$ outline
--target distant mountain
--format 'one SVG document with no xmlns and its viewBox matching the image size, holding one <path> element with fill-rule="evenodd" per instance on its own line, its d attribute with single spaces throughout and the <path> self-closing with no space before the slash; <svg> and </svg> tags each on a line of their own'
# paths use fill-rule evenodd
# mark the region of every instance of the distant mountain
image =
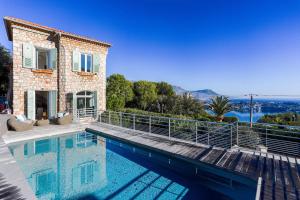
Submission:
<svg viewBox="0 0 300 200">
<path fill-rule="evenodd" d="M 173 89 L 177 95 L 181 95 L 187 92 L 189 92 L 189 91 L 184 89 L 179 86 L 173 86 L 172 85 Z"/>
<path fill-rule="evenodd" d="M 202 100 L 207 100 L 211 98 L 211 97 L 218 96 L 219 94 L 210 89 L 206 89 L 200 90 L 191 91 L 181 88 L 183 87 L 177 86 L 173 86 L 173 88 L 174 90 L 177 95 L 181 95 L 187 92 L 191 94 L 194 98 Z"/>
</svg>

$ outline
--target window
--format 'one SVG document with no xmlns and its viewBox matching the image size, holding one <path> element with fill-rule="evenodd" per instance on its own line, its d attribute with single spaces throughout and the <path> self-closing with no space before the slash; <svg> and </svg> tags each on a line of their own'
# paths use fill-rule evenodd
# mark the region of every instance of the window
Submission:
<svg viewBox="0 0 300 200">
<path fill-rule="evenodd" d="M 49 51 L 44 49 L 41 49 L 37 48 L 36 51 L 36 69 L 48 69 L 49 67 Z"/>
<path fill-rule="evenodd" d="M 93 182 L 94 170 L 93 171 L 94 165 L 93 167 L 94 163 L 92 162 L 88 163 L 86 163 L 80 166 L 80 181 L 81 185 L 88 184 L 92 183 Z"/>
<path fill-rule="evenodd" d="M 44 171 L 46 172 L 41 172 L 36 175 L 36 194 L 40 196 L 44 195 L 48 193 L 53 192 L 52 190 L 55 188 L 53 188 L 55 179 L 55 175 L 53 171 Z"/>
<path fill-rule="evenodd" d="M 41 154 L 50 152 L 51 148 L 50 144 L 50 140 L 48 139 L 43 140 L 35 141 L 35 154 Z"/>
<path fill-rule="evenodd" d="M 28 156 L 28 145 L 27 142 L 24 146 L 24 156 Z"/>
<path fill-rule="evenodd" d="M 80 133 L 79 132 L 76 136 L 76 141 L 77 147 L 81 147 L 82 148 L 88 147 L 94 145 L 98 144 L 97 143 L 97 139 L 96 135 L 84 132 Z"/>
<path fill-rule="evenodd" d="M 81 54 L 81 71 L 84 72 L 92 72 L 92 56 L 89 54 Z"/>
</svg>

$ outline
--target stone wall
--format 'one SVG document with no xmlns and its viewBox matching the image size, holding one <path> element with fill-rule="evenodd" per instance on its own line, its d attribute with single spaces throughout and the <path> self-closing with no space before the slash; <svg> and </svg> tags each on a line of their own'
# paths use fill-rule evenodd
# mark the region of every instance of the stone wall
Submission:
<svg viewBox="0 0 300 200">
<path fill-rule="evenodd" d="M 98 109 L 106 109 L 106 58 L 108 49 L 105 47 L 99 45 L 81 41 L 65 37 L 61 37 L 60 58 L 60 65 L 65 67 L 60 68 L 59 73 L 60 78 L 59 89 L 59 100 L 60 98 L 59 109 L 62 111 L 66 109 L 65 105 L 66 95 L 68 93 L 76 93 L 80 91 L 86 90 L 91 91 L 97 91 L 98 104 Z M 99 70 L 99 73 L 95 74 L 91 73 L 83 73 L 72 71 L 73 65 L 72 60 L 72 56 L 73 52 L 76 48 L 82 53 L 92 54 L 99 53 L 101 56 L 101 62 Z"/>
<path fill-rule="evenodd" d="M 58 90 L 58 111 L 64 111 L 66 108 L 66 93 L 74 93 L 85 90 L 93 91 L 97 91 L 98 102 L 97 100 L 98 109 L 106 109 L 106 56 L 109 48 L 98 44 L 82 41 L 64 36 L 61 37 L 61 45 L 57 46 L 57 36 L 54 40 L 52 35 L 27 28 L 14 26 L 12 30 L 13 40 L 13 110 L 13 114 L 17 115 L 20 114 L 26 114 L 26 90 L 42 90 L 47 91 L 54 90 Z M 57 70 L 54 70 L 51 74 L 43 73 L 36 73 L 33 69 L 23 68 L 22 55 L 22 43 L 29 42 L 35 46 L 49 49 L 57 47 L 59 56 Z M 89 73 L 84 74 L 72 71 L 72 52 L 77 48 L 80 52 L 93 54 L 96 53 L 100 53 L 101 57 L 101 63 L 99 73 L 95 74 Z"/>
<path fill-rule="evenodd" d="M 14 27 L 12 31 L 13 37 L 13 88 L 13 114 L 17 115 L 25 113 L 25 106 L 26 90 L 57 90 L 57 70 L 54 70 L 52 74 L 35 73 L 31 70 L 33 69 L 23 68 L 22 56 L 23 52 L 22 47 L 23 43 L 28 42 L 32 43 L 35 47 L 50 48 L 55 48 L 55 43 L 48 38 L 51 38 L 49 34 L 44 33 L 22 28 Z"/>
</svg>

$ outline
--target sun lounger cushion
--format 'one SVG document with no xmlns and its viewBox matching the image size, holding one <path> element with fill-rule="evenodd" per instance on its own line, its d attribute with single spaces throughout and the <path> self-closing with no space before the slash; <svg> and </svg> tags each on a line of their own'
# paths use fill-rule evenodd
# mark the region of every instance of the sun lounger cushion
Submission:
<svg viewBox="0 0 300 200">
<path fill-rule="evenodd" d="M 15 131 L 24 131 L 31 130 L 33 126 L 34 122 L 33 121 L 29 122 L 30 121 L 24 122 L 18 121 L 18 120 L 14 118 L 10 118 L 12 119 L 9 119 L 7 123 L 10 129 L 14 130 Z"/>
<path fill-rule="evenodd" d="M 71 123 L 73 119 L 72 115 L 68 115 L 66 116 L 65 116 L 58 118 L 55 119 L 55 123 L 59 125 L 63 125 L 70 124 Z"/>
</svg>

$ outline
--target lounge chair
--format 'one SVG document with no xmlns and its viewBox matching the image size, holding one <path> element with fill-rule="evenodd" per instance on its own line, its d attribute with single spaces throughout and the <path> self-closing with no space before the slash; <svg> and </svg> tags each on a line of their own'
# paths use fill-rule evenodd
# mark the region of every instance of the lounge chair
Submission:
<svg viewBox="0 0 300 200">
<path fill-rule="evenodd" d="M 69 115 L 66 115 L 62 117 L 56 118 L 54 119 L 54 123 L 60 125 L 64 125 L 72 123 L 73 117 L 71 114 L 67 114 Z"/>
<path fill-rule="evenodd" d="M 0 114 L 0 135 L 6 133 L 8 131 L 8 127 L 7 123 L 9 119 L 14 118 L 14 116 L 10 114 Z"/>
<path fill-rule="evenodd" d="M 9 128 L 15 131 L 24 131 L 31 130 L 33 127 L 34 121 L 27 121 L 23 122 L 18 120 L 15 118 L 10 118 L 7 123 Z"/>
<path fill-rule="evenodd" d="M 37 120 L 35 124 L 37 126 L 42 126 L 49 125 L 49 120 L 47 119 L 43 119 L 41 120 Z"/>
</svg>

